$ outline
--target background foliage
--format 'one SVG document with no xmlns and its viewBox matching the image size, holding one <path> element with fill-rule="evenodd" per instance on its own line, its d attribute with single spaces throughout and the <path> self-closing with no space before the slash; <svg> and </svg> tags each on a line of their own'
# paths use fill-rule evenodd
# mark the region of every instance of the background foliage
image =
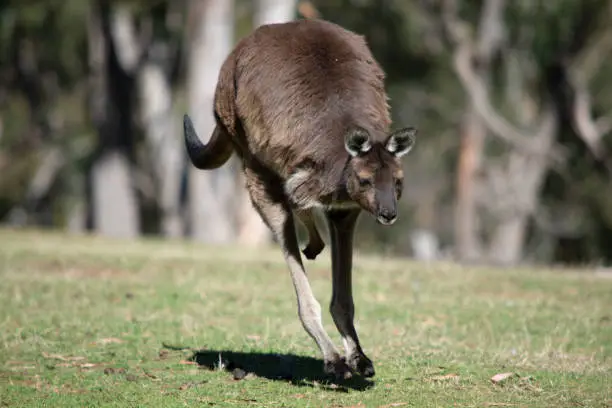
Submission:
<svg viewBox="0 0 612 408">
<path fill-rule="evenodd" d="M 216 67 L 237 41 L 264 22 L 304 18 L 325 18 L 364 35 L 386 73 L 395 126 L 412 125 L 419 128 L 417 147 L 406 161 L 407 183 L 398 225 L 383 229 L 364 216 L 357 241 L 363 249 L 427 258 L 440 258 L 513 264 L 524 261 L 605 264 L 612 260 L 612 247 L 605 243 L 612 235 L 612 213 L 609 204 L 612 163 L 608 153 L 612 123 L 612 27 L 612 3 L 606 0 L 520 1 L 412 0 L 238 1 L 43 0 L 27 2 L 6 0 L 0 4 L 0 219 L 6 224 L 43 226 L 121 236 L 146 234 L 262 245 L 270 239 L 249 211 L 239 178 L 233 169 L 217 175 L 215 181 L 193 182 L 197 178 L 187 165 L 182 148 L 180 117 L 184 112 L 200 112 L 200 135 L 208 138 L 206 109 Z M 205 217 L 216 208 L 224 212 Z"/>
</svg>

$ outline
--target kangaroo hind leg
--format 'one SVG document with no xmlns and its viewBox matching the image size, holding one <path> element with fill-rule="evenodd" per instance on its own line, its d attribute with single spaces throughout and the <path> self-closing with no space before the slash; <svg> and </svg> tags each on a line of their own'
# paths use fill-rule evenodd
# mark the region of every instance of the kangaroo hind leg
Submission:
<svg viewBox="0 0 612 408">
<path fill-rule="evenodd" d="M 349 378 L 353 374 L 322 325 L 321 306 L 314 296 L 303 265 L 299 249 L 293 214 L 280 182 L 271 173 L 258 171 L 245 167 L 246 183 L 252 202 L 264 221 L 268 225 L 281 249 L 290 273 L 297 298 L 298 313 L 302 324 L 307 333 L 315 340 L 324 358 L 324 369 L 326 373 L 334 375 L 338 378 Z"/>
</svg>

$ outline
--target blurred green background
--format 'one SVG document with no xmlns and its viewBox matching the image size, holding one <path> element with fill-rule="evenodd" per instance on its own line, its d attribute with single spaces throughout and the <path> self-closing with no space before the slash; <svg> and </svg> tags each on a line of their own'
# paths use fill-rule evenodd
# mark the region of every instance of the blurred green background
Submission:
<svg viewBox="0 0 612 408">
<path fill-rule="evenodd" d="M 213 243 L 268 245 L 271 238 L 250 206 L 235 165 L 204 175 L 187 164 L 182 139 L 181 117 L 186 111 L 193 115 L 201 137 L 209 138 L 212 120 L 211 103 L 219 67 L 235 43 L 261 24 L 304 18 L 324 18 L 364 35 L 385 71 L 395 127 L 416 126 L 419 131 L 416 147 L 405 160 L 406 183 L 399 222 L 390 228 L 379 227 L 368 217 L 362 217 L 356 242 L 361 250 L 425 259 L 447 259 L 512 265 L 525 262 L 607 265 L 612 258 L 612 246 L 606 243 L 612 236 L 612 159 L 609 154 L 612 124 L 612 2 L 604 0 L 511 1 L 495 0 L 172 0 L 64 0 L 30 1 L 3 0 L 0 4 L 0 221 L 5 225 L 64 229 L 127 238 L 151 235 Z"/>
</svg>

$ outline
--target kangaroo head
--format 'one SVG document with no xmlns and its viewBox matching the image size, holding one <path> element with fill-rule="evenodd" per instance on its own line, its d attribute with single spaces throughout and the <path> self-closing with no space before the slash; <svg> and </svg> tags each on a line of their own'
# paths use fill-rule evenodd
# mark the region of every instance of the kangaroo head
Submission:
<svg viewBox="0 0 612 408">
<path fill-rule="evenodd" d="M 410 127 L 397 130 L 388 135 L 384 142 L 373 142 L 365 129 L 357 128 L 348 132 L 345 137 L 345 148 L 351 156 L 347 168 L 346 188 L 351 199 L 358 203 L 363 209 L 373 215 L 380 224 L 387 225 L 393 224 L 397 218 L 397 203 L 402 194 L 403 186 L 403 175 L 401 158 L 411 150 L 415 142 L 416 129 Z"/>
</svg>

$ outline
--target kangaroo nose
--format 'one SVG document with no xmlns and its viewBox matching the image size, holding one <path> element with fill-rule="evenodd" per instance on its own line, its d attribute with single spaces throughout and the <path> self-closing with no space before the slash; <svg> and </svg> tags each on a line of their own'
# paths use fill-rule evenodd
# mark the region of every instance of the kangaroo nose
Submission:
<svg viewBox="0 0 612 408">
<path fill-rule="evenodd" d="M 378 213 L 378 220 L 381 224 L 388 225 L 394 223 L 397 217 L 397 213 L 395 210 L 386 208 L 381 208 Z"/>
</svg>

